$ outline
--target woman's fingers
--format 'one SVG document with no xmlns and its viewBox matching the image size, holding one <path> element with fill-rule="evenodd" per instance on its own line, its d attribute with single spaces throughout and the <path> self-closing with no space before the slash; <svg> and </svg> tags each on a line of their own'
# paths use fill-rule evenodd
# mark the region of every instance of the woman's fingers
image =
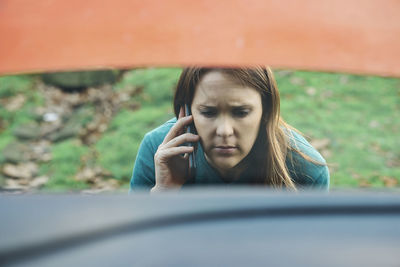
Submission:
<svg viewBox="0 0 400 267">
<path fill-rule="evenodd" d="M 178 117 L 178 119 L 183 118 L 185 115 L 184 109 L 181 105 L 180 111 Z"/>
<path fill-rule="evenodd" d="M 175 147 L 181 145 L 185 143 L 192 142 L 196 142 L 199 140 L 199 136 L 191 133 L 185 133 L 174 138 L 168 142 L 162 145 L 163 147 L 161 148 L 168 148 Z"/>
<path fill-rule="evenodd" d="M 193 119 L 192 115 L 184 117 L 183 117 L 177 120 L 177 121 L 173 127 L 170 130 L 164 139 L 163 143 L 161 144 L 165 144 L 172 140 L 174 138 L 182 133 L 184 126 L 188 125 L 189 124 L 193 121 Z"/>
<path fill-rule="evenodd" d="M 178 119 L 184 118 L 186 114 L 185 113 L 184 107 L 182 105 L 180 108 L 179 116 L 178 114 Z M 177 135 L 179 135 L 183 133 L 185 129 L 184 128 L 180 130 L 179 130 Z"/>
<path fill-rule="evenodd" d="M 168 162 L 168 160 L 172 157 L 180 155 L 187 153 L 191 153 L 193 151 L 193 147 L 183 146 L 179 146 L 181 147 L 174 147 L 167 149 L 163 149 L 159 150 L 155 153 L 154 158 L 156 165 L 157 163 L 159 164 L 164 162 Z"/>
</svg>

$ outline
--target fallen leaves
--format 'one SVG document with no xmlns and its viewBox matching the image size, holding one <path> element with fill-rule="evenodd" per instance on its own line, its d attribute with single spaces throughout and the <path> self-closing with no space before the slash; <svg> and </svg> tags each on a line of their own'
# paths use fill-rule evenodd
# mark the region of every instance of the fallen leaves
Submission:
<svg viewBox="0 0 400 267">
<path fill-rule="evenodd" d="M 398 184 L 398 180 L 396 178 L 387 176 L 384 176 L 380 178 L 383 182 L 386 187 L 396 187 Z"/>
<path fill-rule="evenodd" d="M 93 168 L 87 167 L 81 170 L 76 176 L 76 180 L 85 182 L 91 184 L 91 189 L 83 190 L 82 193 L 86 193 L 91 194 L 109 191 L 113 191 L 119 188 L 120 185 L 118 181 L 110 178 L 112 174 L 98 166 Z"/>
<path fill-rule="evenodd" d="M 94 167 L 86 167 L 76 174 L 76 180 L 81 181 L 83 181 L 89 183 L 93 183 L 95 182 L 97 178 L 103 178 L 112 177 L 112 174 L 98 166 Z"/>
<path fill-rule="evenodd" d="M 359 183 L 359 186 L 363 188 L 366 188 L 371 187 L 371 183 L 366 179 L 361 179 Z"/>
<path fill-rule="evenodd" d="M 6 161 L 10 163 L 17 164 L 20 162 L 25 162 L 29 161 L 36 162 L 46 162 L 50 161 L 52 157 L 50 149 L 51 143 L 46 140 L 40 140 L 38 141 L 32 142 L 28 144 L 20 142 L 13 142 L 7 145 L 3 150 L 3 155 Z"/>
<path fill-rule="evenodd" d="M 5 101 L 4 106 L 7 111 L 12 112 L 16 111 L 22 107 L 25 103 L 26 102 L 26 98 L 23 94 L 19 94 L 15 96 L 10 98 Z"/>
<path fill-rule="evenodd" d="M 49 181 L 49 177 L 45 176 L 41 176 L 37 177 L 31 181 L 29 185 L 30 187 L 39 188 L 44 185 Z"/>
<path fill-rule="evenodd" d="M 358 183 L 360 187 L 369 187 L 378 186 L 382 187 L 383 186 L 389 188 L 397 187 L 399 184 L 399 180 L 394 177 L 388 176 L 374 175 L 376 176 L 370 177 L 362 177 L 359 175 L 355 176 L 352 177 L 358 180 Z"/>
<path fill-rule="evenodd" d="M 371 122 L 370 120 L 369 127 L 372 128 L 376 128 L 380 127 L 380 123 L 378 121 L 374 120 L 372 120 Z"/>
<path fill-rule="evenodd" d="M 303 78 L 294 76 L 290 78 L 290 83 L 297 86 L 301 86 L 306 84 L 306 82 Z"/>
<path fill-rule="evenodd" d="M 89 147 L 98 141 L 106 130 L 113 116 L 122 108 L 133 110 L 140 108 L 140 103 L 136 101 L 134 96 L 142 92 L 143 88 L 131 86 L 118 90 L 109 85 L 84 89 L 78 92 L 66 92 L 54 87 L 38 82 L 35 88 L 44 98 L 44 104 L 32 110 L 34 120 L 16 126 L 13 133 L 17 140 L 7 145 L 2 152 L 5 162 L 0 168 L 0 174 L 3 178 L 0 187 L 9 191 L 27 191 L 41 187 L 47 183 L 52 176 L 39 175 L 39 165 L 43 162 L 51 162 L 52 158 L 51 148 L 53 144 L 68 138 L 76 138 L 83 144 Z M 81 160 L 81 169 L 75 176 L 76 180 L 87 183 L 95 192 L 114 190 L 120 187 L 119 182 L 113 178 L 112 174 L 98 167 L 93 167 L 92 163 L 96 161 L 97 155 L 92 154 L 90 159 Z M 27 99 L 22 93 L 6 99 L 0 99 L 1 103 L 7 111 L 14 112 L 21 108 L 26 103 Z M 0 128 L 7 127 L 7 121 L 0 119 Z"/>
<path fill-rule="evenodd" d="M 307 95 L 312 96 L 314 96 L 315 95 L 317 91 L 316 88 L 312 87 L 307 87 L 306 90 Z"/>
<path fill-rule="evenodd" d="M 28 163 L 12 164 L 6 163 L 3 167 L 2 171 L 4 175 L 8 176 L 12 178 L 21 179 L 30 179 L 34 177 L 37 173 L 38 171 L 38 165 L 32 162 L 26 162 Z"/>
<path fill-rule="evenodd" d="M 46 176 L 42 176 L 36 177 L 38 170 L 38 166 L 34 163 L 28 162 L 26 163 L 21 163 L 16 165 L 12 164 L 4 164 L 2 171 L 5 176 L 6 174 L 7 179 L 5 179 L 5 184 L 2 188 L 9 191 L 26 191 L 32 189 L 36 189 L 41 187 L 46 184 L 49 179 L 50 178 Z"/>
<path fill-rule="evenodd" d="M 118 181 L 114 179 L 109 179 L 107 180 L 99 180 L 98 183 L 96 183 L 94 187 L 90 188 L 92 189 L 83 190 L 82 193 L 87 194 L 96 194 L 100 193 L 113 191 L 119 188 L 120 185 Z"/>
<path fill-rule="evenodd" d="M 400 159 L 396 158 L 392 157 L 394 158 L 390 158 L 385 161 L 387 162 L 385 162 L 387 167 L 391 168 L 400 167 Z"/>
</svg>

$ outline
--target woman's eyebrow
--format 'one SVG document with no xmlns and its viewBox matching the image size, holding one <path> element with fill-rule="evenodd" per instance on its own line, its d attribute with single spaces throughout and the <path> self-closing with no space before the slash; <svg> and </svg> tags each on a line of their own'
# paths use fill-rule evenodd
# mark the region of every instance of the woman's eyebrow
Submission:
<svg viewBox="0 0 400 267">
<path fill-rule="evenodd" d="M 253 108 L 253 105 L 247 104 L 233 104 L 235 105 L 230 105 L 231 108 L 238 109 L 249 109 Z M 198 108 L 216 108 L 216 106 L 214 105 L 210 105 L 202 104 L 198 106 L 200 107 Z"/>
<path fill-rule="evenodd" d="M 198 106 L 200 107 L 198 108 L 216 108 L 216 106 L 214 105 L 208 105 L 202 104 Z"/>
<path fill-rule="evenodd" d="M 232 105 L 232 108 L 239 109 L 250 109 L 254 106 L 253 105 L 247 104 L 242 104 L 238 105 Z"/>
</svg>

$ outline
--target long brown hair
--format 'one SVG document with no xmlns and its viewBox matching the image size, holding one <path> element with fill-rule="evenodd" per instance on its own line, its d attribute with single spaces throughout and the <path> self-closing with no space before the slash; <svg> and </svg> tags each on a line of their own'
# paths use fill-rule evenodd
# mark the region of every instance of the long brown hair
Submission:
<svg viewBox="0 0 400 267">
<path fill-rule="evenodd" d="M 280 99 L 279 92 L 272 71 L 267 67 L 241 68 L 210 68 L 190 67 L 184 69 L 181 75 L 176 88 L 174 99 L 174 111 L 177 118 L 182 105 L 187 104 L 191 106 L 197 85 L 205 74 L 213 70 L 218 70 L 228 75 L 240 84 L 254 88 L 260 93 L 262 100 L 262 105 L 263 113 L 258 136 L 252 149 L 246 158 L 251 159 L 252 164 L 257 164 L 257 170 L 253 178 L 253 183 L 270 185 L 277 188 L 285 187 L 292 190 L 296 190 L 296 187 L 291 178 L 285 162 L 288 154 L 288 150 L 294 150 L 299 152 L 296 148 L 291 146 L 289 140 L 292 136 L 291 130 L 296 130 L 285 122 L 280 115 Z M 299 154 L 308 160 L 314 161 L 300 152 Z"/>
</svg>

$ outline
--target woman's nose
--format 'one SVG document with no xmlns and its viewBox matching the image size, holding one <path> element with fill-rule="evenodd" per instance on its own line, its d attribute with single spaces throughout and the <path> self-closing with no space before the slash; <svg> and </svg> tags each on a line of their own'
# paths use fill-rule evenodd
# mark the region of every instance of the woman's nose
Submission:
<svg viewBox="0 0 400 267">
<path fill-rule="evenodd" d="M 234 132 L 232 123 L 231 123 L 229 119 L 225 118 L 220 118 L 222 119 L 217 120 L 217 124 L 216 131 L 217 136 L 226 137 L 233 135 Z"/>
</svg>

